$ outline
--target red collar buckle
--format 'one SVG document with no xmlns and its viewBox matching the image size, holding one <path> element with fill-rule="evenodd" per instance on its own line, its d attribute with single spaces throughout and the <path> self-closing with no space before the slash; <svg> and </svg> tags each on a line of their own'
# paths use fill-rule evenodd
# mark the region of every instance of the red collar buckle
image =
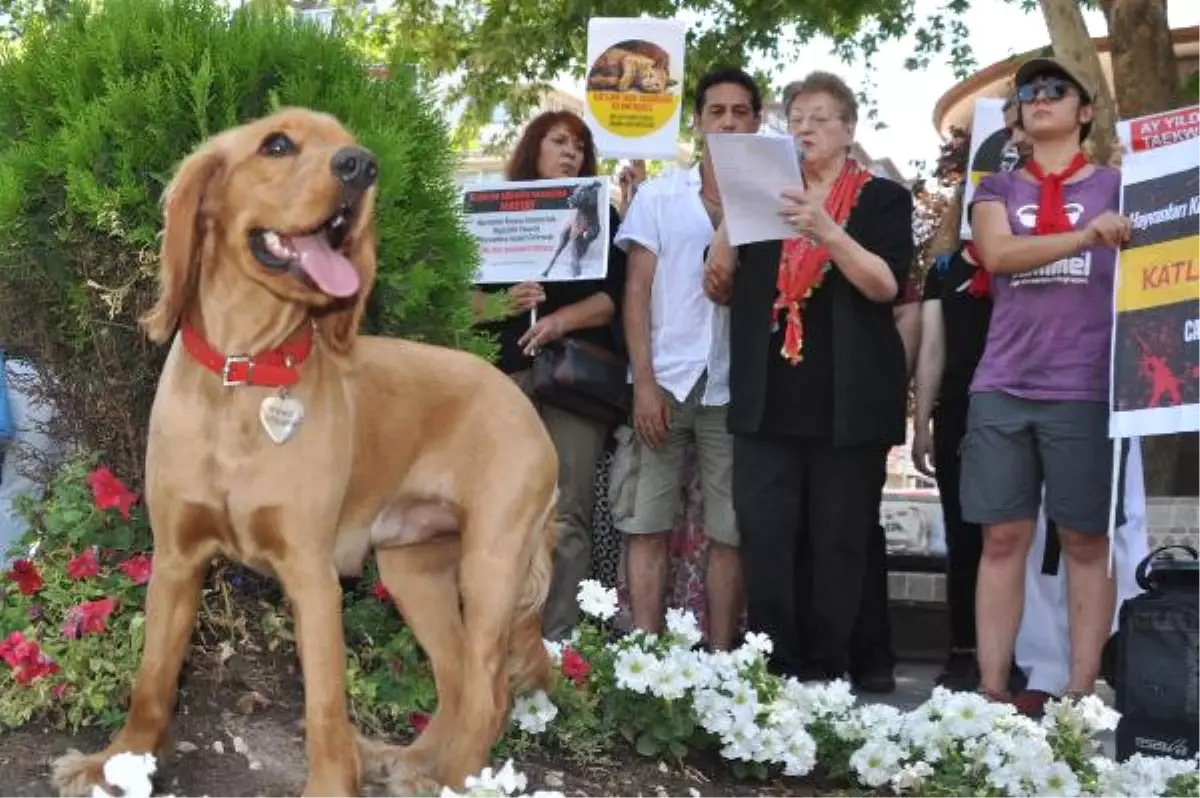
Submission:
<svg viewBox="0 0 1200 798">
<path fill-rule="evenodd" d="M 299 382 L 300 375 L 297 367 L 305 361 L 311 353 L 314 335 L 312 324 L 306 324 L 301 334 L 274 349 L 253 356 L 241 354 L 226 355 L 212 347 L 195 328 L 185 322 L 180 327 L 185 349 L 194 360 L 211 372 L 220 376 L 224 387 L 254 386 L 265 387 L 286 387 Z"/>
</svg>

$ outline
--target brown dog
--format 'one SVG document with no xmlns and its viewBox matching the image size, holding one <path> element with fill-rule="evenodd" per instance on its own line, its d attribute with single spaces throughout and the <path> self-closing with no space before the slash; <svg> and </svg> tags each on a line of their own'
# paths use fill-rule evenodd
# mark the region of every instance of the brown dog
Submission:
<svg viewBox="0 0 1200 798">
<path fill-rule="evenodd" d="M 218 553 L 277 576 L 291 602 L 304 678 L 308 773 L 305 795 L 358 795 L 364 777 L 386 780 L 396 795 L 437 782 L 455 787 L 483 767 L 508 715 L 511 683 L 544 686 L 550 676 L 539 624 L 550 577 L 558 465 L 554 448 L 531 403 L 503 373 L 471 355 L 405 341 L 356 336 L 375 271 L 374 202 L 377 162 L 330 116 L 292 108 L 213 137 L 183 163 L 165 195 L 160 299 L 141 322 L 153 341 L 174 339 L 151 411 L 145 495 L 154 533 L 154 569 L 147 596 L 145 644 L 126 725 L 104 752 L 88 757 L 73 751 L 54 764 L 55 783 L 63 794 L 87 795 L 109 757 L 124 751 L 164 753 L 180 669 L 190 638 L 205 568 Z M 357 575 L 373 547 L 385 586 L 432 661 L 438 689 L 438 710 L 419 740 L 406 749 L 358 739 L 348 720 L 339 575 Z"/>
</svg>

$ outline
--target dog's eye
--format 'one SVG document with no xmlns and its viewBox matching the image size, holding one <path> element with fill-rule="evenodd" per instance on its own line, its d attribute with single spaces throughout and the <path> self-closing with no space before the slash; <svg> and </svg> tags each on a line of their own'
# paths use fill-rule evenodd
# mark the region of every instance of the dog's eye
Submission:
<svg viewBox="0 0 1200 798">
<path fill-rule="evenodd" d="M 285 134 L 281 133 L 273 133 L 265 138 L 259 149 L 260 153 L 269 157 L 282 157 L 294 153 L 296 149 L 294 142 Z"/>
</svg>

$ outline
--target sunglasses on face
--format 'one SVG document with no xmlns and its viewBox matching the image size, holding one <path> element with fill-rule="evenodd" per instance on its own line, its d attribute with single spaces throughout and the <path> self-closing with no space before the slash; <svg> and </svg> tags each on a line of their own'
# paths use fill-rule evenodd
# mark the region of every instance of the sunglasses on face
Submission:
<svg viewBox="0 0 1200 798">
<path fill-rule="evenodd" d="M 1042 81 L 1027 83 L 1018 87 L 1016 96 L 1018 101 L 1023 104 L 1029 104 L 1034 102 L 1038 99 L 1039 95 L 1049 101 L 1057 101 L 1068 95 L 1073 87 L 1070 82 L 1057 78 L 1049 78 Z"/>
</svg>

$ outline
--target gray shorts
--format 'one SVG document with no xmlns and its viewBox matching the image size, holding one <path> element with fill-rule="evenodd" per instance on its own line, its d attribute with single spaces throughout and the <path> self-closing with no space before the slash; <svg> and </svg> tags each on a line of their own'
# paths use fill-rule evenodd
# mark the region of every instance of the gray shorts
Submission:
<svg viewBox="0 0 1200 798">
<path fill-rule="evenodd" d="M 987 524 L 1036 519 L 1044 498 L 1045 515 L 1061 528 L 1085 534 L 1107 534 L 1111 496 L 1113 444 L 1108 437 L 1108 406 L 1100 402 L 1027 400 L 997 391 L 971 395 L 966 434 L 962 442 L 961 502 L 964 521 Z"/>
<path fill-rule="evenodd" d="M 627 426 L 616 432 L 618 442 L 610 478 L 610 504 L 614 527 L 625 534 L 646 534 L 670 531 L 677 525 L 683 507 L 685 459 L 693 443 L 703 498 L 704 531 L 709 540 L 737 548 L 739 540 L 732 503 L 733 436 L 727 431 L 726 406 L 707 406 L 700 403 L 706 380 L 701 378 L 685 402 L 680 402 L 667 392 L 666 399 L 670 409 L 670 425 L 666 439 L 657 451 L 642 445 Z"/>
</svg>

